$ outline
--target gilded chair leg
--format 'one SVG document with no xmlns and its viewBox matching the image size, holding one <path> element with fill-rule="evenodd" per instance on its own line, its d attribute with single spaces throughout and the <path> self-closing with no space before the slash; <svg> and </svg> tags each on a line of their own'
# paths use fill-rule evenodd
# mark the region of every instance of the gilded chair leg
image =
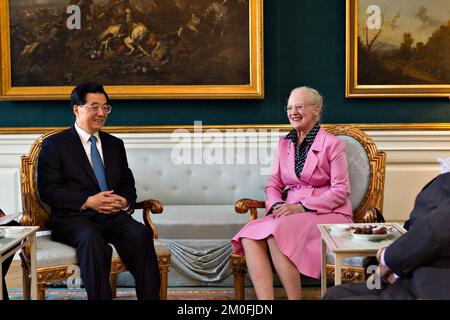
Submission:
<svg viewBox="0 0 450 320">
<path fill-rule="evenodd" d="M 168 275 L 166 270 L 160 272 L 160 299 L 163 300 L 167 300 L 168 296 Z"/>
<path fill-rule="evenodd" d="M 31 296 L 31 279 L 30 279 L 28 271 L 24 268 L 22 270 L 22 278 L 23 284 L 22 282 L 23 288 L 23 299 L 26 300 L 30 300 Z"/>
<path fill-rule="evenodd" d="M 38 294 L 37 299 L 40 300 L 45 300 L 45 296 L 46 284 L 38 284 Z"/>
<path fill-rule="evenodd" d="M 238 268 L 234 268 L 236 269 L 233 269 L 234 278 L 235 294 L 235 299 L 238 300 L 243 300 L 245 299 L 244 280 L 245 270 Z"/>
<path fill-rule="evenodd" d="M 29 265 L 29 260 L 26 255 L 25 252 L 26 246 L 20 253 L 22 274 L 23 299 L 26 300 L 30 300 L 31 298 L 31 277 Z"/>
<path fill-rule="evenodd" d="M 168 298 L 168 274 L 171 263 L 171 254 L 168 252 L 158 252 L 157 254 L 159 271 L 160 275 L 160 300 L 167 300 Z"/>
<path fill-rule="evenodd" d="M 110 282 L 112 294 L 112 298 L 114 299 L 117 298 L 117 277 L 118 277 L 117 273 L 110 273 Z"/>
<path fill-rule="evenodd" d="M 366 278 L 365 274 L 365 270 L 363 267 L 351 266 L 347 266 L 343 265 L 341 271 L 341 275 L 342 283 L 349 282 L 365 282 Z M 332 282 L 330 283 L 334 284 L 335 274 L 335 266 L 330 264 L 327 264 L 326 268 L 327 272 L 327 282 Z"/>
</svg>

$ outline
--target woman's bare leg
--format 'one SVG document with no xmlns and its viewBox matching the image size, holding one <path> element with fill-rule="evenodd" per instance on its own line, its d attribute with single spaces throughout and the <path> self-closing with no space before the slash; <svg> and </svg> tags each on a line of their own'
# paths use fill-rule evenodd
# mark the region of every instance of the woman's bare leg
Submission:
<svg viewBox="0 0 450 320">
<path fill-rule="evenodd" d="M 266 240 L 254 240 L 246 238 L 241 239 L 244 250 L 246 262 L 248 270 L 250 276 L 258 299 L 261 300 L 274 300 L 273 281 L 273 272 L 267 245 Z"/>
<path fill-rule="evenodd" d="M 285 289 L 289 300 L 301 300 L 301 293 L 300 274 L 296 267 L 280 250 L 273 236 L 267 237 L 267 244 L 269 248 L 270 254 L 276 271 Z"/>
</svg>

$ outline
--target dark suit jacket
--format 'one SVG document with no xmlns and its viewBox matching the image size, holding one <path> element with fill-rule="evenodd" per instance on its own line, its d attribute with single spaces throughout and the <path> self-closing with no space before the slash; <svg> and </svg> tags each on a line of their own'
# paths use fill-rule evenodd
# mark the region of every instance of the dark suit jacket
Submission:
<svg viewBox="0 0 450 320">
<path fill-rule="evenodd" d="M 396 284 L 387 290 L 401 296 L 415 298 L 450 299 L 450 173 L 440 175 L 427 184 L 418 195 L 410 219 L 405 226 L 409 228 L 407 233 L 398 239 L 385 250 L 385 263 L 393 272 L 400 276 Z"/>
<path fill-rule="evenodd" d="M 43 141 L 38 163 L 38 174 L 37 179 L 38 189 L 41 200 L 51 208 L 51 215 L 50 220 L 70 215 L 92 215 L 96 212 L 92 210 L 86 210 L 82 212 L 79 210 L 89 196 L 95 195 L 101 191 L 80 139 L 74 127 L 68 129 L 47 138 Z M 109 191 L 114 189 L 114 193 L 126 198 L 132 209 L 135 205 L 137 196 L 136 195 L 135 182 L 131 170 L 129 169 L 123 141 L 109 134 L 99 131 L 102 146 L 106 177 Z"/>
</svg>

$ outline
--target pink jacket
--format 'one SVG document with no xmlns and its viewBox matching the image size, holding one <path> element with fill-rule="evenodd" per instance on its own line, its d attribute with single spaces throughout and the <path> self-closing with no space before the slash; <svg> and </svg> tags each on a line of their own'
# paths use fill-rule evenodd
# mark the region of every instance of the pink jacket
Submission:
<svg viewBox="0 0 450 320">
<path fill-rule="evenodd" d="M 295 144 L 289 139 L 281 138 L 274 158 L 273 167 L 273 173 L 269 179 L 265 188 L 266 198 L 266 210 L 269 211 L 273 204 L 277 202 L 283 201 L 281 194 L 285 187 L 289 188 L 285 202 L 291 204 L 300 202 L 309 209 L 313 210 L 317 210 L 316 214 L 335 213 L 343 214 L 352 217 L 352 207 L 348 196 L 350 192 L 350 188 L 346 156 L 344 143 L 336 137 L 328 133 L 321 127 L 310 149 L 307 156 L 300 179 L 295 175 Z"/>
</svg>

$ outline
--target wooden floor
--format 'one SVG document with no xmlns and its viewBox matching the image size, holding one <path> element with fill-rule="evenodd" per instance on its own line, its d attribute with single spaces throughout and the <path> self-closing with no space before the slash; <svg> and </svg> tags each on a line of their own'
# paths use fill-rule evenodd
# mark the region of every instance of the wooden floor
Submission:
<svg viewBox="0 0 450 320">
<path fill-rule="evenodd" d="M 11 265 L 6 277 L 6 281 L 8 288 L 16 288 L 14 289 L 22 288 L 22 271 L 21 264 L 20 260 L 14 260 Z"/>
</svg>

